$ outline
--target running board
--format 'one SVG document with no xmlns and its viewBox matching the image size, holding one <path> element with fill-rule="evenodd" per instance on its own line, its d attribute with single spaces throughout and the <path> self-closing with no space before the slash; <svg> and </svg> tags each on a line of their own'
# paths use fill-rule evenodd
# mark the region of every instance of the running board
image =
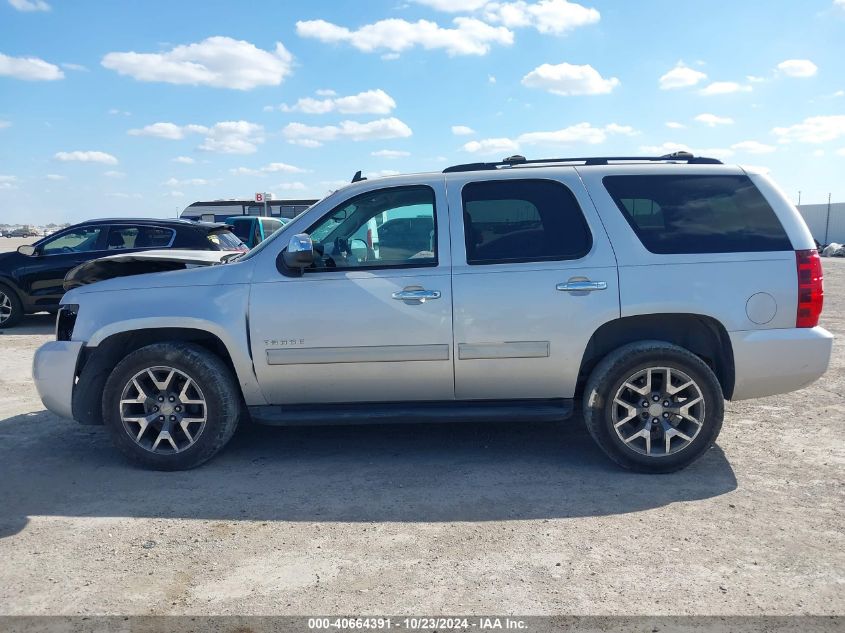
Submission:
<svg viewBox="0 0 845 633">
<path fill-rule="evenodd" d="M 397 423 L 520 422 L 556 422 L 569 418 L 574 408 L 572 399 L 544 399 L 540 400 L 418 402 L 386 403 L 360 403 L 313 405 L 273 405 L 248 407 L 252 420 L 260 424 L 278 426 L 386 424 Z"/>
</svg>

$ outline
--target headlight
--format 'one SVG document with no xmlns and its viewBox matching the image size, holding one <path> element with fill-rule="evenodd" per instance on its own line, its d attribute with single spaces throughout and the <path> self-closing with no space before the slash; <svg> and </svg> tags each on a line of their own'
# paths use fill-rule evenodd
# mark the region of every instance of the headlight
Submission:
<svg viewBox="0 0 845 633">
<path fill-rule="evenodd" d="M 57 314 L 56 329 L 56 341 L 70 341 L 72 338 L 73 331 L 79 307 L 77 304 L 61 305 Z"/>
</svg>

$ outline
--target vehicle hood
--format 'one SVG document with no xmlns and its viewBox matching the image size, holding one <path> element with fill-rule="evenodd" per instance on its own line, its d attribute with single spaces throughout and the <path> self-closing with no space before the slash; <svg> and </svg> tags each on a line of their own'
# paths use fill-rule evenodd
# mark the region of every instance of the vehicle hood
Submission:
<svg viewBox="0 0 845 633">
<path fill-rule="evenodd" d="M 115 278 L 209 266 L 217 264 L 234 253 L 227 251 L 209 251 L 164 249 L 112 255 L 86 262 L 72 269 L 66 274 L 63 285 L 66 291 L 82 286 Z"/>
</svg>

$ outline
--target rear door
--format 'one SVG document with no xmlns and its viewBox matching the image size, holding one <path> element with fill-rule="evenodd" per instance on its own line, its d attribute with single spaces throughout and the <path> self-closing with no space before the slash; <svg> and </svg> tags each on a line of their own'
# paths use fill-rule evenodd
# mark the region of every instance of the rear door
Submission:
<svg viewBox="0 0 845 633">
<path fill-rule="evenodd" d="M 453 284 L 456 399 L 525 399 L 570 398 L 574 395 L 581 359 L 591 335 L 600 325 L 619 316 L 619 298 L 616 263 L 609 241 L 582 183 L 573 169 L 515 169 L 490 175 L 477 173 L 451 175 L 447 181 L 453 250 Z"/>
</svg>

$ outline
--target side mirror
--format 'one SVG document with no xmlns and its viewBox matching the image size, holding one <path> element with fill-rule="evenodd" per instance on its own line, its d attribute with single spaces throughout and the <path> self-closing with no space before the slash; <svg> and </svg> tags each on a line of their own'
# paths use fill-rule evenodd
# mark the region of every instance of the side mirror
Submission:
<svg viewBox="0 0 845 633">
<path fill-rule="evenodd" d="M 22 245 L 17 248 L 17 252 L 23 255 L 28 256 L 32 256 L 36 255 L 37 250 L 34 246 L 30 245 Z"/>
<path fill-rule="evenodd" d="M 314 247 L 312 239 L 309 235 L 302 233 L 293 236 L 290 240 L 287 248 L 282 254 L 284 264 L 286 269 L 302 274 L 303 270 L 313 264 L 314 260 Z"/>
</svg>

